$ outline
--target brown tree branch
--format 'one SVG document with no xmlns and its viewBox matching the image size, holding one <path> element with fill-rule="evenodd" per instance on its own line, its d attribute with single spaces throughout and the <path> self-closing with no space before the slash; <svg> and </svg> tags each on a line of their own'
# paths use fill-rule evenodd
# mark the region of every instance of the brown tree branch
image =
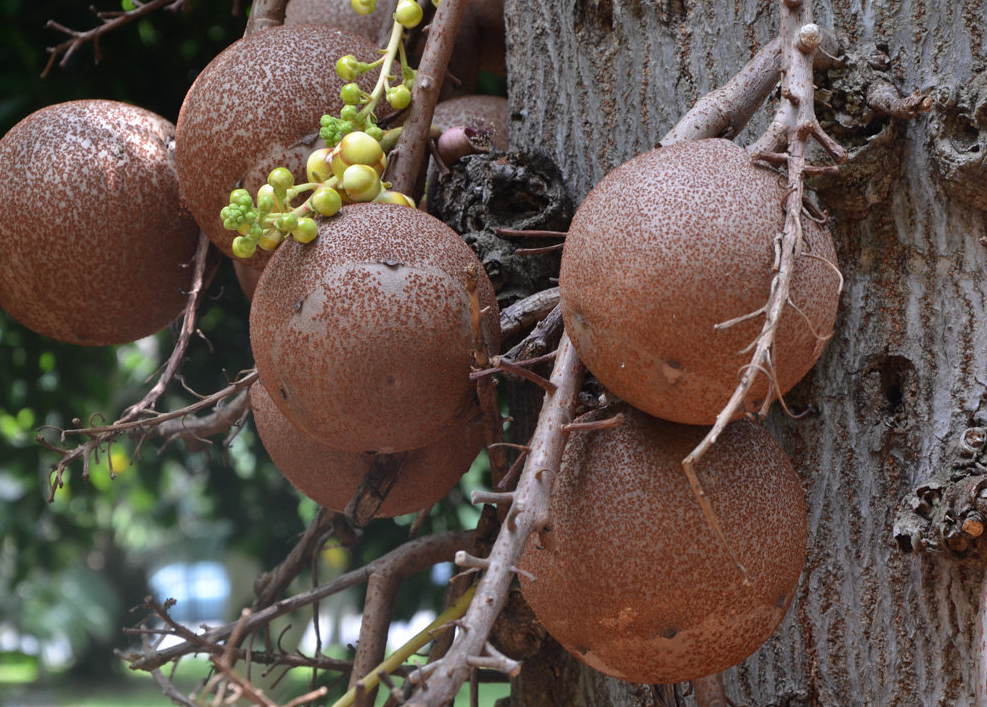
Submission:
<svg viewBox="0 0 987 707">
<path fill-rule="evenodd" d="M 132 670 L 153 670 L 191 653 L 214 650 L 231 636 L 239 623 L 244 634 L 252 633 L 279 617 L 295 611 L 339 592 L 367 581 L 373 573 L 396 563 L 418 563 L 421 569 L 428 566 L 428 559 L 436 556 L 449 557 L 462 548 L 468 547 L 472 536 L 472 531 L 448 531 L 408 541 L 399 547 L 362 567 L 354 570 L 312 589 L 279 601 L 266 608 L 252 613 L 245 619 L 219 627 L 206 630 L 168 648 L 127 656 Z"/>
<path fill-rule="evenodd" d="M 465 12 L 466 0 L 442 0 L 428 29 L 428 38 L 417 73 L 412 94 L 412 102 L 397 145 L 389 156 L 388 178 L 392 183 L 392 190 L 411 195 L 417 181 L 424 158 L 435 106 L 449 64 L 460 23 Z"/>
<path fill-rule="evenodd" d="M 283 25 L 287 0 L 254 0 L 251 4 L 250 15 L 244 31 L 244 36 L 266 29 Z"/>
<path fill-rule="evenodd" d="M 160 8 L 165 7 L 174 12 L 185 7 L 187 0 L 151 0 L 145 3 L 134 2 L 134 10 L 122 12 L 95 12 L 101 24 L 87 31 L 78 31 L 70 29 L 50 19 L 45 26 L 66 34 L 70 38 L 57 45 L 48 47 L 49 59 L 41 75 L 42 79 L 48 75 L 59 56 L 63 55 L 58 64 L 60 68 L 64 68 L 74 53 L 82 46 L 91 40 L 94 44 L 96 64 L 101 60 L 98 41 L 101 36 L 143 17 Z"/>
<path fill-rule="evenodd" d="M 548 498 L 555 472 L 559 466 L 566 437 L 561 432 L 562 425 L 572 421 L 584 373 L 584 369 L 568 338 L 563 334 L 551 380 L 556 386 L 556 392 L 547 394 L 530 447 L 529 453 L 506 520 L 501 527 L 487 559 L 473 558 L 463 553 L 457 557 L 457 564 L 463 567 L 481 567 L 485 570 L 469 608 L 460 623 L 461 628 L 450 650 L 440 661 L 430 664 L 427 690 L 422 684 L 423 674 L 421 670 L 411 674 L 410 679 L 416 682 L 416 688 L 407 703 L 408 707 L 441 707 L 449 702 L 468 678 L 478 658 L 488 654 L 486 650 L 487 638 L 495 620 L 506 600 L 508 587 L 529 535 L 545 526 L 548 521 Z"/>
</svg>

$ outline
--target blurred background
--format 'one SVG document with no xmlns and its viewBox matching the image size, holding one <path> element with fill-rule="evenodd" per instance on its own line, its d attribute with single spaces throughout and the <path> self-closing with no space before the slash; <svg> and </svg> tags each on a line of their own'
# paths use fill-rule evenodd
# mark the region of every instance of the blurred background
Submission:
<svg viewBox="0 0 987 707">
<path fill-rule="evenodd" d="M 188 453 L 181 443 L 147 443 L 138 450 L 125 438 L 92 466 L 88 482 L 74 466 L 49 504 L 49 469 L 56 459 L 33 441 L 40 426 L 68 427 L 74 418 L 112 421 L 147 391 L 147 380 L 168 357 L 176 336 L 172 329 L 129 345 L 100 348 L 73 347 L 31 333 L 0 310 L 0 705 L 126 705 L 169 704 L 148 674 L 130 672 L 113 651 L 133 648 L 121 628 L 134 625 L 145 614 L 129 612 L 148 595 L 178 600 L 172 615 L 193 627 L 232 620 L 253 599 L 253 578 L 281 561 L 318 508 L 295 492 L 270 462 L 249 423 L 227 449 L 219 442 L 206 452 Z M 46 79 L 40 77 L 49 57 L 46 48 L 62 42 L 66 35 L 45 26 L 50 19 L 78 31 L 98 24 L 87 4 L 73 1 L 0 0 L 0 134 L 41 106 L 79 98 L 107 98 L 134 103 L 175 121 L 185 92 L 200 70 L 225 46 L 241 36 L 246 18 L 229 2 L 191 1 L 188 11 L 160 11 L 100 38 L 98 64 L 92 43 L 82 47 L 63 69 L 55 65 Z M 193 339 L 182 373 L 186 386 L 205 395 L 221 388 L 240 371 L 252 366 L 247 329 L 248 306 L 228 262 L 222 263 L 200 313 L 202 335 Z M 355 548 L 326 547 L 317 577 L 302 577 L 299 590 L 356 567 L 400 544 L 408 535 L 411 517 L 371 523 Z M 432 574 L 409 579 L 396 610 L 395 645 L 433 618 L 451 568 L 438 566 Z M 321 604 L 321 637 L 338 643 L 337 657 L 346 657 L 345 644 L 355 641 L 362 598 L 360 589 Z M 485 465 L 481 458 L 454 493 L 434 509 L 424 531 L 474 526 L 478 512 L 463 500 L 469 488 L 481 485 Z M 315 645 L 310 611 L 287 634 L 307 653 Z M 307 691 L 310 675 L 296 670 L 274 689 L 275 698 Z M 187 690 L 206 672 L 205 660 L 183 660 L 176 682 Z M 157 409 L 174 409 L 190 403 L 189 394 L 174 384 Z M 129 2 L 96 2 L 97 10 L 129 9 Z M 507 689 L 494 687 L 488 700 Z"/>
</svg>

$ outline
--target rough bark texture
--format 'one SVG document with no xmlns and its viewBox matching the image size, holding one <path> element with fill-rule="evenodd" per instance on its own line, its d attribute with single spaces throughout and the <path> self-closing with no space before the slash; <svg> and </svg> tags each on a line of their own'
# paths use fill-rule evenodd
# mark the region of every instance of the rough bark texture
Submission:
<svg viewBox="0 0 987 707">
<path fill-rule="evenodd" d="M 983 79 L 987 2 L 940 3 L 929 0 L 830 0 L 815 3 L 816 22 L 841 34 L 851 64 L 816 80 L 828 94 L 819 114 L 845 127 L 837 135 L 852 152 L 845 179 L 820 183 L 846 280 L 836 333 L 812 374 L 787 397 L 794 411 L 812 406 L 818 413 L 797 421 L 776 414 L 768 421 L 802 474 L 810 506 L 809 556 L 797 597 L 778 633 L 761 651 L 726 675 L 727 690 L 738 705 L 802 706 L 964 707 L 976 704 L 978 670 L 977 611 L 984 568 L 973 563 L 902 553 L 894 543 L 892 530 L 899 502 L 948 462 L 948 446 L 987 405 L 987 276 L 987 223 L 983 214 L 987 112 Z M 699 96 L 727 80 L 774 32 L 779 11 L 775 0 L 700 3 L 678 0 L 546 0 L 534 3 L 507 0 L 512 148 L 545 151 L 557 161 L 576 205 L 607 170 L 655 144 Z M 569 680 L 570 692 L 548 694 L 537 665 L 530 665 L 516 688 L 514 705 L 642 705 L 639 687 L 583 677 Z M 858 101 L 869 71 L 877 70 L 903 94 L 928 90 L 938 101 L 931 114 L 894 126 Z M 771 112 L 760 113 L 737 141 L 747 145 L 766 124 Z"/>
</svg>

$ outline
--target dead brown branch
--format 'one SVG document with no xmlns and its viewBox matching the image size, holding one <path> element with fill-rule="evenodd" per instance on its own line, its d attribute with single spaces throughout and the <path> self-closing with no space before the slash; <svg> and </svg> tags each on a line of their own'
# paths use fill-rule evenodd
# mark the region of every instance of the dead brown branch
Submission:
<svg viewBox="0 0 987 707">
<path fill-rule="evenodd" d="M 407 705 L 417 707 L 422 706 L 439 707 L 448 703 L 468 678 L 476 659 L 488 654 L 486 650 L 487 640 L 495 619 L 503 607 L 514 570 L 530 534 L 547 524 L 549 492 L 555 472 L 558 468 L 565 442 L 561 427 L 572 420 L 584 374 L 584 369 L 568 338 L 563 334 L 551 379 L 556 388 L 555 393 L 546 393 L 545 400 L 507 520 L 502 526 L 487 558 L 457 557 L 457 565 L 471 566 L 470 560 L 480 560 L 485 568 L 474 598 L 460 623 L 461 627 L 448 653 L 433 665 L 426 690 L 421 683 L 421 670 L 411 674 L 410 678 L 419 682 Z"/>
<path fill-rule="evenodd" d="M 62 57 L 58 64 L 60 68 L 64 68 L 74 53 L 82 46 L 91 41 L 94 45 L 95 59 L 96 64 L 101 60 L 99 45 L 100 37 L 122 26 L 137 20 L 161 8 L 166 8 L 172 11 L 176 11 L 185 7 L 187 0 L 151 0 L 145 3 L 134 2 L 134 9 L 127 11 L 103 12 L 94 11 L 101 24 L 89 30 L 83 31 L 72 30 L 53 20 L 47 22 L 46 27 L 66 34 L 70 38 L 57 45 L 48 47 L 49 59 L 41 75 L 42 79 L 47 76 L 58 58 Z"/>
</svg>

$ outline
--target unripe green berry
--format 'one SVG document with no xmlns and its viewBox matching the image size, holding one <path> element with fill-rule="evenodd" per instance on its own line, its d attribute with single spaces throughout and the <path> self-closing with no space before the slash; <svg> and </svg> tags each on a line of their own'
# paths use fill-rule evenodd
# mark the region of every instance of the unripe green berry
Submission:
<svg viewBox="0 0 987 707">
<path fill-rule="evenodd" d="M 361 74 L 358 60 L 352 55 L 343 55 L 336 61 L 335 68 L 338 76 L 345 81 L 353 81 Z"/>
<path fill-rule="evenodd" d="M 270 252 L 275 250 L 284 240 L 284 234 L 275 229 L 268 229 L 259 237 L 258 245 L 263 249 Z"/>
<path fill-rule="evenodd" d="M 335 189 L 329 188 L 320 188 L 315 191 L 310 200 L 310 204 L 315 211 L 324 216 L 332 216 L 339 212 L 343 203 L 340 195 Z"/>
<path fill-rule="evenodd" d="M 340 98 L 345 104 L 352 105 L 364 102 L 363 98 L 364 94 L 358 84 L 352 82 L 343 85 L 340 90 Z"/>
<path fill-rule="evenodd" d="M 354 11 L 361 15 L 366 15 L 370 14 L 375 10 L 376 0 L 351 0 L 351 6 Z"/>
<path fill-rule="evenodd" d="M 380 176 L 373 167 L 361 164 L 355 164 L 346 168 L 341 181 L 341 185 L 350 199 L 356 202 L 365 202 L 373 200 L 381 190 Z"/>
<path fill-rule="evenodd" d="M 269 174 L 267 182 L 278 192 L 284 192 L 294 185 L 294 178 L 290 170 L 284 167 L 278 167 Z"/>
<path fill-rule="evenodd" d="M 383 203 L 390 203 L 415 208 L 415 203 L 413 199 L 400 192 L 389 190 L 382 190 L 373 200 L 374 202 Z"/>
<path fill-rule="evenodd" d="M 242 236 L 237 236 L 233 241 L 231 246 L 234 256 L 241 258 L 249 258 L 256 252 L 256 244 L 249 238 Z"/>
<path fill-rule="evenodd" d="M 402 84 L 388 89 L 386 95 L 387 102 L 396 110 L 401 110 L 408 107 L 411 102 L 411 94 L 409 90 L 405 85 Z"/>
<path fill-rule="evenodd" d="M 285 213 L 277 218 L 276 225 L 277 229 L 284 233 L 292 232 L 298 225 L 298 217 L 291 213 Z"/>
<path fill-rule="evenodd" d="M 351 123 L 356 120 L 359 110 L 355 105 L 344 105 L 340 112 L 340 117 L 343 121 Z"/>
<path fill-rule="evenodd" d="M 403 26 L 407 28 L 412 28 L 418 25 L 421 21 L 423 17 L 423 10 L 415 0 L 400 0 L 397 5 L 394 15 L 395 20 Z"/>
<path fill-rule="evenodd" d="M 378 175 L 382 174 L 386 165 L 386 157 L 378 141 L 365 132 L 356 131 L 345 135 L 333 151 L 330 159 L 333 172 L 338 179 L 342 180 L 343 174 L 347 167 L 358 164 L 372 166 Z"/>
<path fill-rule="evenodd" d="M 236 188 L 230 194 L 230 203 L 241 205 L 246 198 L 248 206 L 252 203 L 249 191 L 242 188 Z"/>
<path fill-rule="evenodd" d="M 331 151 L 329 148 L 322 148 L 311 153 L 307 160 L 306 169 L 307 178 L 309 182 L 324 182 L 333 174 L 328 161 Z"/>
<path fill-rule="evenodd" d="M 375 140 L 379 143 L 383 138 L 384 133 L 382 129 L 375 125 L 371 125 L 366 128 L 364 132 Z"/>
<path fill-rule="evenodd" d="M 296 227 L 292 232 L 294 239 L 301 243 L 308 243 L 315 239 L 318 234 L 318 225 L 312 218 L 306 217 L 299 219 Z"/>
</svg>

